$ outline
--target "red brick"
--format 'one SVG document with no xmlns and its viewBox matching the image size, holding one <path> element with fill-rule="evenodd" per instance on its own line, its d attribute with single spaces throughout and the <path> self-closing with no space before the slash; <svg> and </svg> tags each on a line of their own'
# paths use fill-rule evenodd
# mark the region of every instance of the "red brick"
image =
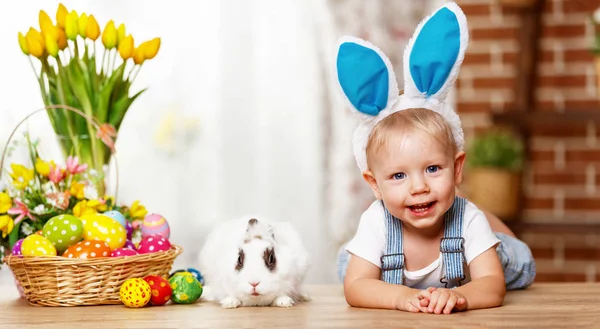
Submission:
<svg viewBox="0 0 600 329">
<path fill-rule="evenodd" d="M 541 38 L 564 38 L 581 37 L 585 36 L 586 28 L 582 21 L 582 24 L 574 25 L 561 25 L 543 26 L 541 32 Z"/>
<path fill-rule="evenodd" d="M 554 126 L 548 125 L 539 125 L 531 127 L 530 133 L 535 136 L 552 137 L 583 137 L 587 135 L 587 128 L 585 125 L 575 124 L 566 126 L 564 125 L 558 125 Z M 597 135 L 600 136 L 600 128 Z"/>
<path fill-rule="evenodd" d="M 492 108 L 491 103 L 487 102 L 481 103 L 476 103 L 458 102 L 457 105 L 457 112 L 460 113 L 488 113 L 492 111 Z"/>
<path fill-rule="evenodd" d="M 533 180 L 533 184 L 549 184 L 560 185 L 581 184 L 585 184 L 586 180 L 586 177 L 584 173 L 574 172 L 567 172 L 563 173 L 542 174 L 534 173 Z M 597 175 L 596 180 L 600 179 L 600 175 Z"/>
<path fill-rule="evenodd" d="M 565 156 L 567 163 L 571 161 L 600 161 L 600 150 L 568 150 L 567 148 Z M 554 151 L 535 151 L 535 150 L 530 153 L 530 159 L 533 161 L 554 161 Z"/>
<path fill-rule="evenodd" d="M 497 27 L 499 28 L 481 29 L 472 29 L 470 38 L 475 39 L 500 39 L 504 40 L 509 39 L 513 39 L 517 38 L 518 34 L 518 29 L 510 27 Z"/>
<path fill-rule="evenodd" d="M 563 0 L 561 5 L 563 13 L 585 13 L 587 14 L 593 12 L 596 8 L 600 7 L 600 1 L 596 0 Z M 546 0 L 544 6 L 544 11 L 549 13 L 554 12 L 556 4 L 554 0 Z"/>
<path fill-rule="evenodd" d="M 488 77 L 484 78 L 473 78 L 473 87 L 477 89 L 499 89 L 514 88 L 516 83 L 515 78 L 497 77 Z"/>
<path fill-rule="evenodd" d="M 578 76 L 572 75 L 574 76 L 545 76 L 537 78 L 537 86 L 540 87 L 579 87 L 584 88 L 587 83 L 587 79 L 585 75 Z"/>
<path fill-rule="evenodd" d="M 464 13 L 467 17 L 476 16 L 488 16 L 490 13 L 490 5 L 488 4 L 460 4 L 461 8 Z"/>
<path fill-rule="evenodd" d="M 564 255 L 565 259 L 574 260 L 600 260 L 600 249 L 594 248 L 565 248 Z"/>
<path fill-rule="evenodd" d="M 569 49 L 562 52 L 562 59 L 567 62 L 591 62 L 595 59 L 593 53 L 587 49 Z M 540 53 L 540 62 L 552 62 L 556 59 L 554 58 L 555 52 L 551 50 L 545 50 Z"/>
<path fill-rule="evenodd" d="M 593 99 L 586 99 L 584 100 L 566 100 L 564 103 L 565 108 L 568 112 L 569 110 L 576 111 L 596 111 L 600 110 L 600 101 Z M 541 111 L 556 111 L 557 109 L 553 101 L 536 101 L 536 108 Z"/>
<path fill-rule="evenodd" d="M 596 198 L 570 198 L 566 197 L 564 200 L 564 210 L 600 210 L 600 199 Z M 533 210 L 534 209 L 552 209 L 554 206 L 554 202 L 553 198 L 543 198 L 525 197 L 525 208 Z"/>
<path fill-rule="evenodd" d="M 550 259 L 554 258 L 554 252 L 553 248 L 540 248 L 530 247 L 531 251 L 534 258 L 535 259 Z"/>
</svg>

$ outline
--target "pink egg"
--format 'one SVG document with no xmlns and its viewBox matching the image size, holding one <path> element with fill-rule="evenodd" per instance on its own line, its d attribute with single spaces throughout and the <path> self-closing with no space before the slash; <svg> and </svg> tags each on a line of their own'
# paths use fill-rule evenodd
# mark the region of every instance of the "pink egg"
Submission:
<svg viewBox="0 0 600 329">
<path fill-rule="evenodd" d="M 158 214 L 148 214 L 144 219 L 141 225 L 141 229 L 142 237 L 153 235 L 159 235 L 169 239 L 170 235 L 170 229 L 169 225 L 164 217 Z"/>
<path fill-rule="evenodd" d="M 138 252 L 134 250 L 127 248 L 116 248 L 118 249 L 114 249 L 111 253 L 111 257 L 115 257 L 128 256 L 138 255 Z"/>
<path fill-rule="evenodd" d="M 150 253 L 169 250 L 171 247 L 169 240 L 159 235 L 151 235 L 143 238 L 140 242 L 138 248 L 138 252 L 141 254 Z"/>
</svg>

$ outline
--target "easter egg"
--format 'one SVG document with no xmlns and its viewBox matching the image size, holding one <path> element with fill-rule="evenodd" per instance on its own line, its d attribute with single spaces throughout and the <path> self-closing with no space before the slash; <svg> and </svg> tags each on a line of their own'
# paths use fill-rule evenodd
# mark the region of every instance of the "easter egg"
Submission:
<svg viewBox="0 0 600 329">
<path fill-rule="evenodd" d="M 193 268 L 188 268 L 186 269 L 180 269 L 175 271 L 171 273 L 169 277 L 171 277 L 178 273 L 187 272 L 194 276 L 203 286 L 204 284 L 204 279 L 201 273 L 197 270 Z"/>
<path fill-rule="evenodd" d="M 114 250 L 113 250 L 111 254 L 111 257 L 115 257 L 128 256 L 138 255 L 138 252 L 132 249 L 128 248 L 118 248 Z"/>
<path fill-rule="evenodd" d="M 19 239 L 13 246 L 11 254 L 15 256 L 23 257 L 22 256 L 22 243 L 24 239 Z"/>
<path fill-rule="evenodd" d="M 123 214 L 122 214 L 118 211 L 114 210 L 110 210 L 103 213 L 103 215 L 105 215 L 114 219 L 122 225 L 120 226 L 126 227 L 126 219 Z"/>
<path fill-rule="evenodd" d="M 172 289 L 172 294 L 171 298 L 175 303 L 182 304 L 187 304 L 194 303 L 201 296 L 203 289 L 201 284 L 195 278 L 191 273 L 187 272 L 180 272 L 182 273 L 177 273 L 172 277 L 168 280 Z"/>
<path fill-rule="evenodd" d="M 64 252 L 63 257 L 72 258 L 77 258 L 86 259 L 108 257 L 111 255 L 111 250 L 109 246 L 105 241 L 97 240 L 84 240 L 86 241 L 81 241 L 76 244 L 71 246 Z"/>
<path fill-rule="evenodd" d="M 151 291 L 150 286 L 147 282 L 142 279 L 138 278 L 127 279 L 121 286 L 120 291 L 120 299 L 124 305 L 128 307 L 137 308 L 145 306 L 150 300 L 151 296 Z"/>
<path fill-rule="evenodd" d="M 81 219 L 83 223 L 83 236 L 85 240 L 101 240 L 107 242 L 111 249 L 115 249 L 123 247 L 126 241 L 126 232 L 124 227 L 119 224 L 119 222 L 107 216 L 100 214 L 93 213 L 91 214 L 82 215 Z"/>
<path fill-rule="evenodd" d="M 142 240 L 141 240 L 137 249 L 140 254 L 153 253 L 153 252 L 166 251 L 170 249 L 171 245 L 169 241 L 163 237 L 158 235 L 145 236 Z"/>
<path fill-rule="evenodd" d="M 34 234 L 26 237 L 23 241 L 21 247 L 21 251 L 24 256 L 34 256 L 47 257 L 56 256 L 57 254 L 56 248 L 54 246 L 48 239 L 40 235 Z"/>
<path fill-rule="evenodd" d="M 123 247 L 123 248 L 127 248 L 138 251 L 136 246 L 131 240 L 127 240 L 124 246 Z"/>
<path fill-rule="evenodd" d="M 142 237 L 153 235 L 159 235 L 169 239 L 170 235 L 170 229 L 168 224 L 165 218 L 158 214 L 148 214 L 144 219 L 141 225 L 141 229 Z"/>
<path fill-rule="evenodd" d="M 131 222 L 127 221 L 126 222 L 126 226 L 127 235 L 127 239 L 130 240 L 132 239 L 133 229 L 133 224 Z"/>
<path fill-rule="evenodd" d="M 157 306 L 163 305 L 169 301 L 171 297 L 172 291 L 169 281 L 159 276 L 154 275 L 150 275 L 144 278 L 144 279 L 149 285 L 151 289 L 151 293 L 150 304 Z"/>
<path fill-rule="evenodd" d="M 47 221 L 43 228 L 43 236 L 50 240 L 60 254 L 70 246 L 80 241 L 83 233 L 83 225 L 80 219 L 72 215 L 65 214 L 52 217 L 49 221 Z"/>
</svg>

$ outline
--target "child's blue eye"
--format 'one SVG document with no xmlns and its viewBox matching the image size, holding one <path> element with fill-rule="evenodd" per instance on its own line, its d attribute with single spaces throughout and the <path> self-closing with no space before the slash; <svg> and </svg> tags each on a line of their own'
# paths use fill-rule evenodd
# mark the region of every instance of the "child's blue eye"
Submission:
<svg viewBox="0 0 600 329">
<path fill-rule="evenodd" d="M 397 180 L 405 179 L 406 175 L 405 173 L 397 173 L 392 176 L 392 177 Z"/>
<path fill-rule="evenodd" d="M 436 165 L 434 166 L 429 166 L 426 170 L 427 173 L 433 173 L 437 172 L 440 168 L 440 167 Z"/>
</svg>

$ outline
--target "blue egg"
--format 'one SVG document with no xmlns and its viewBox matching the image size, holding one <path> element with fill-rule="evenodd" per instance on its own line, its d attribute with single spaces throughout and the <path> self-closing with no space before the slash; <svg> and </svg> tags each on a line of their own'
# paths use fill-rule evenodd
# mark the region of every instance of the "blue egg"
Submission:
<svg viewBox="0 0 600 329">
<path fill-rule="evenodd" d="M 186 271 L 191 273 L 202 285 L 204 285 L 204 281 L 203 277 L 200 272 L 200 271 L 197 270 L 192 268 L 188 268 Z"/>
<path fill-rule="evenodd" d="M 126 227 L 126 219 L 119 211 L 113 210 L 109 210 L 111 211 L 104 212 L 103 214 L 114 219 L 120 223 L 123 227 Z"/>
</svg>

